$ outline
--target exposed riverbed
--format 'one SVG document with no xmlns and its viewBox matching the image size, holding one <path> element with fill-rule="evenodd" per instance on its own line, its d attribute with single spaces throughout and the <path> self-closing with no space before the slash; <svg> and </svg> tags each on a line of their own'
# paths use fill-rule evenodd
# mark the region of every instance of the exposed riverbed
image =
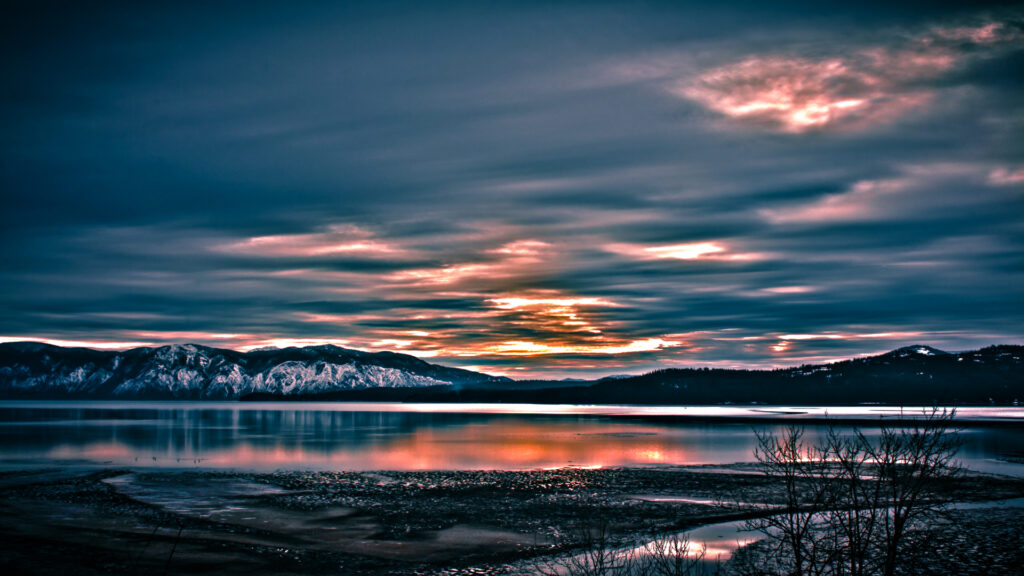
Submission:
<svg viewBox="0 0 1024 576">
<path fill-rule="evenodd" d="M 351 574 L 524 573 L 536 560 L 572 552 L 583 527 L 605 524 L 614 540 L 625 546 L 651 535 L 698 528 L 693 534 L 707 542 L 712 553 L 731 538 L 721 534 L 726 523 L 751 515 L 742 502 L 769 502 L 778 496 L 772 483 L 742 465 L 735 470 L 671 467 L 636 469 L 428 472 L 282 472 L 268 474 L 129 470 L 8 472 L 0 475 L 0 563 L 7 573 L 68 574 L 141 573 L 296 574 Z M 976 502 L 1024 497 L 1024 481 L 1011 478 L 973 475 L 945 488 L 963 502 Z M 1012 556 L 1016 540 L 994 544 L 982 534 L 961 534 L 954 529 L 949 536 L 964 546 L 994 546 Z M 973 518 L 992 516 L 990 507 L 959 511 L 969 528 Z M 1024 531 L 1024 522 L 1003 518 L 1006 539 Z"/>
</svg>

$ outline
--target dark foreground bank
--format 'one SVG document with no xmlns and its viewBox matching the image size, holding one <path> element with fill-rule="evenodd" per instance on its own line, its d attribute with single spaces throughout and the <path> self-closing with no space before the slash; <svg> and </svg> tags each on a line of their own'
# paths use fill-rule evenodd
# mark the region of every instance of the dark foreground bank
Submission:
<svg viewBox="0 0 1024 576">
<path fill-rule="evenodd" d="M 584 527 L 606 526 L 613 540 L 625 546 L 656 534 L 682 531 L 696 526 L 745 518 L 760 513 L 743 502 L 770 502 L 778 497 L 776 485 L 750 468 L 569 469 L 517 472 L 246 473 L 25 470 L 0 474 L 0 572 L 11 574 L 337 574 L 438 574 L 525 573 L 535 562 L 574 550 Z M 935 526 L 943 573 L 1014 574 L 1024 562 L 1024 525 L 1019 508 L 996 506 L 952 510 L 948 523 Z M 971 474 L 941 487 L 960 503 L 1024 498 L 1024 480 Z"/>
</svg>

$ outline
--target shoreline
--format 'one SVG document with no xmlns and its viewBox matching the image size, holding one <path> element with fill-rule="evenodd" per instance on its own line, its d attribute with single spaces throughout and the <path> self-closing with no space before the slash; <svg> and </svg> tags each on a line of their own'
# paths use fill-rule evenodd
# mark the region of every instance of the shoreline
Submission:
<svg viewBox="0 0 1024 576">
<path fill-rule="evenodd" d="M 578 404 L 554 403 L 365 401 L 318 400 L 284 397 L 272 400 L 121 399 L 0 399 L 0 408 L 175 409 L 204 410 L 228 409 L 239 411 L 277 410 L 339 412 L 372 412 L 406 414 L 452 414 L 493 416 L 510 415 L 533 416 L 585 416 L 643 420 L 657 422 L 785 423 L 798 422 L 811 424 L 868 425 L 890 424 L 903 426 L 922 422 L 933 409 L 956 411 L 955 424 L 968 427 L 1024 427 L 1024 406 L 1006 405 L 973 405 L 939 406 L 871 403 L 857 404 L 712 404 Z"/>
<path fill-rule="evenodd" d="M 170 573 L 283 574 L 378 574 L 409 575 L 484 568 L 491 573 L 530 563 L 532 559 L 573 550 L 581 527 L 607 522 L 616 541 L 627 543 L 655 534 L 681 531 L 750 517 L 759 513 L 735 502 L 771 502 L 776 488 L 747 466 L 718 467 L 709 471 L 702 467 L 577 469 L 517 471 L 343 472 L 292 472 L 168 471 L 116 468 L 89 471 L 49 470 L 0 472 L 0 566 L 40 574 L 162 571 L 170 559 Z M 959 502 L 985 502 L 1024 497 L 1024 479 L 973 473 L 949 488 Z M 1014 529 L 1024 530 L 1024 519 Z"/>
</svg>

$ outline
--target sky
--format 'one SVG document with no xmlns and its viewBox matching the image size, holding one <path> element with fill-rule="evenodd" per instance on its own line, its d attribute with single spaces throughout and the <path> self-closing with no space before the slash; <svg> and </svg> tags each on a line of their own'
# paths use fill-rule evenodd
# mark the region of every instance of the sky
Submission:
<svg viewBox="0 0 1024 576">
<path fill-rule="evenodd" d="M 592 377 L 688 366 L 765 368 L 832 361 L 919 343 L 956 351 L 1024 339 L 1024 7 L 980 2 L 859 3 L 808 7 L 801 3 L 649 2 L 52 3 L 4 2 L 0 27 L 0 339 L 112 348 L 191 342 L 234 349 L 321 344 L 409 353 L 433 362 L 519 378 Z"/>
</svg>

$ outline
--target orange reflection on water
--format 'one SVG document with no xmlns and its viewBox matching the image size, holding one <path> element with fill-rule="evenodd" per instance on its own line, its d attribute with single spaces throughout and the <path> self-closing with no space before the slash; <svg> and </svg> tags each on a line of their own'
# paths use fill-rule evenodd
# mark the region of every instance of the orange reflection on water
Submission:
<svg viewBox="0 0 1024 576">
<path fill-rule="evenodd" d="M 655 426 L 601 422 L 557 421 L 532 422 L 528 420 L 509 419 L 447 427 L 421 427 L 406 433 L 390 435 L 383 434 L 355 443 L 341 440 L 316 443 L 269 438 L 264 441 L 247 440 L 218 447 L 203 447 L 204 443 L 187 441 L 177 447 L 170 444 L 130 447 L 119 441 L 73 446 L 65 444 L 48 454 L 52 458 L 78 458 L 112 460 L 142 466 L 172 467 L 176 466 L 249 469 L 305 468 L 347 470 L 457 470 L 480 469 L 537 469 L 570 466 L 585 468 L 671 463 L 680 464 L 696 463 L 691 449 L 663 434 L 664 430 Z"/>
</svg>

